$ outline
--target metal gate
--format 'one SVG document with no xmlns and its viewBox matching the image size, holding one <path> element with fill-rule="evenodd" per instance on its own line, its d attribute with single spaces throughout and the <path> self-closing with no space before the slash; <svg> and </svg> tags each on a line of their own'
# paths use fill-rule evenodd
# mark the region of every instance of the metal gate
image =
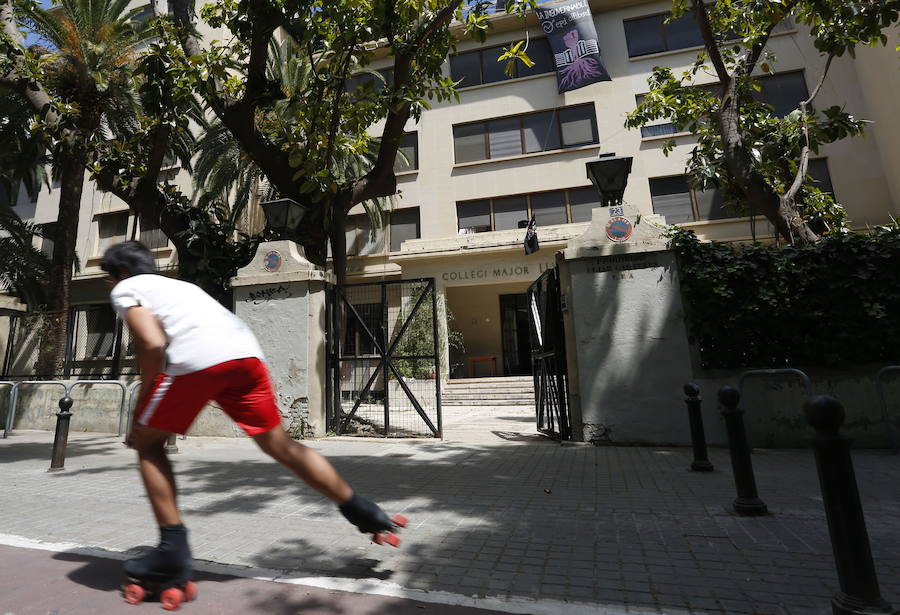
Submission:
<svg viewBox="0 0 900 615">
<path fill-rule="evenodd" d="M 328 360 L 329 376 L 326 383 L 328 403 L 327 418 L 329 429 L 337 434 L 374 435 L 393 437 L 442 436 L 440 396 L 440 370 L 435 282 L 433 278 L 374 282 L 330 287 L 328 298 Z"/>
<path fill-rule="evenodd" d="M 560 440 L 570 440 L 572 436 L 568 405 L 568 387 L 565 342 L 558 268 L 553 268 L 544 272 L 528 289 L 529 309 L 531 328 L 531 341 L 537 425 L 539 431 Z"/>
</svg>

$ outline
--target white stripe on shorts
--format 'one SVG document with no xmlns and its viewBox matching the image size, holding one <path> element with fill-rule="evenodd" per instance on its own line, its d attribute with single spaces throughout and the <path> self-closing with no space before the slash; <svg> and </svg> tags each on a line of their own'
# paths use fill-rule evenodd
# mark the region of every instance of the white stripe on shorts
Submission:
<svg viewBox="0 0 900 615">
<path fill-rule="evenodd" d="M 144 411 L 139 418 L 138 422 L 143 425 L 147 425 L 150 419 L 158 407 L 169 388 L 174 378 L 173 376 L 166 374 L 154 392 Z"/>
</svg>

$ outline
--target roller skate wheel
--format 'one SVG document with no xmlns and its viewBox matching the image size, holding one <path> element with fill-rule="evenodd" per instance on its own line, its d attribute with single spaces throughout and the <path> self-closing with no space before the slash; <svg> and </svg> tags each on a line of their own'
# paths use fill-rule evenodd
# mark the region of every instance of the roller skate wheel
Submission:
<svg viewBox="0 0 900 615">
<path fill-rule="evenodd" d="M 400 527 L 406 527 L 408 523 L 408 518 L 402 515 L 398 514 L 392 518 L 392 522 Z"/>
<path fill-rule="evenodd" d="M 146 596 L 146 590 L 141 586 L 137 584 L 129 584 L 123 587 L 123 595 L 126 602 L 133 605 L 141 603 Z"/>
<path fill-rule="evenodd" d="M 192 601 L 196 598 L 198 591 L 196 583 L 192 581 L 188 581 L 184 587 L 184 600 L 187 602 Z"/>
<path fill-rule="evenodd" d="M 398 547 L 401 541 L 399 537 L 392 533 L 388 533 L 383 536 L 383 541 L 388 544 L 394 547 Z"/>
<path fill-rule="evenodd" d="M 375 533 L 373 537 L 373 542 L 378 545 L 382 545 L 383 539 L 382 534 L 378 533 Z"/>
<path fill-rule="evenodd" d="M 160 594 L 160 601 L 164 609 L 170 611 L 177 610 L 180 605 L 185 599 L 185 594 L 181 589 L 169 587 Z"/>
</svg>

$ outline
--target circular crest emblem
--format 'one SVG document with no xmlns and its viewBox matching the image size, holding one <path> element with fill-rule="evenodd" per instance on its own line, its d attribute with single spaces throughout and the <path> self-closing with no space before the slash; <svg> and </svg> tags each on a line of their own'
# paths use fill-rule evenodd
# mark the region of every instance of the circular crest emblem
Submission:
<svg viewBox="0 0 900 615">
<path fill-rule="evenodd" d="M 263 263 L 265 270 L 269 272 L 275 272 L 279 270 L 282 264 L 282 256 L 278 251 L 272 250 L 265 255 Z"/>
<path fill-rule="evenodd" d="M 607 236 L 611 241 L 618 242 L 623 242 L 630 238 L 633 230 L 633 226 L 629 220 L 623 217 L 611 217 L 606 225 L 606 232 Z"/>
</svg>

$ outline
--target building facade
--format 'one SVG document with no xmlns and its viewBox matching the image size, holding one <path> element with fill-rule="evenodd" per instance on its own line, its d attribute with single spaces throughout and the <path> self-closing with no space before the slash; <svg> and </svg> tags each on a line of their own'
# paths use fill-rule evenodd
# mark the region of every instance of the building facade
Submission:
<svg viewBox="0 0 900 615">
<path fill-rule="evenodd" d="M 450 326 L 461 333 L 466 350 L 450 350 L 443 335 L 443 373 L 456 377 L 530 374 L 525 289 L 545 270 L 555 264 L 555 253 L 584 231 L 600 198 L 586 177 L 585 164 L 606 152 L 635 158 L 624 200 L 639 211 L 690 227 L 702 238 L 732 241 L 772 235 L 766 220 L 732 216 L 722 210 L 716 193 L 690 190 L 683 171 L 694 140 L 663 122 L 637 130 L 624 128 L 625 117 L 648 90 L 647 79 L 654 67 L 663 64 L 680 73 L 693 63 L 701 42 L 696 24 L 688 17 L 665 24 L 670 2 L 590 1 L 604 64 L 612 80 L 559 94 L 551 51 L 533 15 L 524 23 L 508 15 L 496 15 L 484 45 L 463 38 L 444 66 L 445 74 L 459 80 L 459 102 L 437 103 L 409 126 L 397 164 L 399 192 L 385 228 L 372 234 L 361 206 L 353 212 L 348 230 L 350 282 L 428 277 L 436 280 L 439 301 L 452 315 Z M 897 29 L 888 47 L 860 50 L 856 58 L 836 58 L 815 104 L 818 108 L 840 105 L 854 115 L 875 121 L 864 137 L 839 142 L 824 148 L 811 164 L 811 174 L 847 208 L 851 226 L 861 229 L 886 222 L 900 214 L 900 129 L 894 111 L 900 90 L 895 52 Z M 132 237 L 143 239 L 157 254 L 161 268 L 177 268 L 176 256 L 167 240 L 151 222 L 136 220 L 124 205 L 87 182 L 79 231 L 80 270 L 73 285 L 72 304 L 99 306 L 107 302 L 97 261 L 106 245 Z M 825 63 L 804 27 L 789 25 L 774 33 L 768 46 L 778 59 L 760 94 L 779 114 L 795 108 L 817 81 Z M 517 66 L 513 77 L 506 76 L 497 60 L 503 47 L 526 36 L 535 67 Z M 24 196 L 17 207 L 21 216 L 42 224 L 55 221 L 57 191 L 49 191 L 32 204 Z M 526 256 L 523 249 L 524 223 L 533 216 L 537 223 L 540 251 Z M 88 331 L 97 338 L 111 334 L 111 311 Z M 188 188 L 191 179 L 179 168 L 170 168 L 171 179 Z M 674 137 L 677 146 L 669 156 L 662 155 L 663 142 Z M 389 75 L 390 58 L 382 58 L 372 65 Z"/>
</svg>

